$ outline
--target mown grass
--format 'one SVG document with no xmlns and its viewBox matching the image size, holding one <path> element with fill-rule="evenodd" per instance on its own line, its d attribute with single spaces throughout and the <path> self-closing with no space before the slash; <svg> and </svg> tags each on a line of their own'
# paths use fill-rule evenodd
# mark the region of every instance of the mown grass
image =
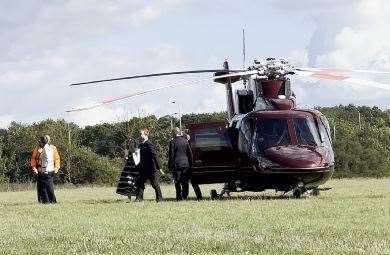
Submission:
<svg viewBox="0 0 390 255">
<path fill-rule="evenodd" d="M 129 202 L 127 198 L 115 194 L 114 188 L 95 187 L 72 189 L 57 189 L 58 205 L 37 205 L 35 191 L 4 192 L 0 193 L 0 254 L 41 254 L 45 253 L 74 254 L 78 253 L 87 254 L 277 254 L 390 254 L 390 179 L 348 179 L 330 181 L 325 185 L 334 189 L 321 193 L 320 197 L 309 197 L 297 200 L 289 196 L 281 197 L 271 192 L 265 193 L 247 193 L 235 194 L 232 199 L 177 202 L 173 201 L 174 191 L 172 186 L 163 186 L 163 192 L 168 201 L 161 203 L 154 203 L 151 187 L 147 188 L 146 201 L 141 203 Z M 203 186 L 202 189 L 206 196 L 212 186 Z"/>
</svg>

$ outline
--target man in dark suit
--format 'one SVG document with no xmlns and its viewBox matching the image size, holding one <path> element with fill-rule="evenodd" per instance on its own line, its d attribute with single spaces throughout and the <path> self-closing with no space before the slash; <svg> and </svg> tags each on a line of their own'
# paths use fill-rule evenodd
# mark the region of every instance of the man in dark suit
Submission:
<svg viewBox="0 0 390 255">
<path fill-rule="evenodd" d="M 148 179 L 150 182 L 152 187 L 154 188 L 156 196 L 156 202 L 162 201 L 162 195 L 159 183 L 159 179 L 160 165 L 155 149 L 154 145 L 148 140 L 149 133 L 148 129 L 140 129 L 140 137 L 141 143 L 139 144 L 140 154 L 140 161 L 139 165 L 140 171 L 140 181 L 136 199 L 136 201 L 143 201 L 143 195 L 145 187 L 145 183 Z"/>
<path fill-rule="evenodd" d="M 195 194 L 198 200 L 201 200 L 202 198 L 202 194 L 199 185 L 192 177 L 192 176 L 191 167 L 188 176 L 192 186 Z M 182 136 L 190 143 L 190 136 L 188 132 L 188 129 L 184 129 L 183 132 Z M 187 199 L 188 195 L 188 192 L 187 192 L 183 198 L 183 199 Z M 193 162 L 193 159 L 192 160 Z"/>
<path fill-rule="evenodd" d="M 172 131 L 172 139 L 169 146 L 169 158 L 168 165 L 170 169 L 173 174 L 175 184 L 176 194 L 176 199 L 179 200 L 186 199 L 188 195 L 188 191 L 189 185 L 188 183 L 189 179 L 189 172 L 193 161 L 191 149 L 187 139 L 182 136 L 178 128 L 174 128 Z"/>
</svg>

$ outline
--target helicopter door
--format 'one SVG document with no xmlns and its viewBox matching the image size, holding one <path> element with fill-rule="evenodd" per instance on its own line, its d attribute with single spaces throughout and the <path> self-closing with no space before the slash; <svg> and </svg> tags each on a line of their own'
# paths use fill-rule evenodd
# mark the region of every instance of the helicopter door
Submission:
<svg viewBox="0 0 390 255">
<path fill-rule="evenodd" d="M 189 126 L 190 142 L 193 153 L 194 162 L 192 171 L 194 176 L 206 175 L 210 182 L 214 173 L 216 178 L 225 176 L 220 173 L 226 173 L 233 172 L 235 168 L 237 160 L 237 157 L 230 141 L 226 124 L 227 123 L 209 123 L 193 124 Z"/>
</svg>

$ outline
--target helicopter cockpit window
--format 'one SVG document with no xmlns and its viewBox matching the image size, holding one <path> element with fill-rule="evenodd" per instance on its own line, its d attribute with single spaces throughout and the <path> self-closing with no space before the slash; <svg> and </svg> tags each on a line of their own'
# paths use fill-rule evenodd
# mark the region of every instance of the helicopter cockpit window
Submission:
<svg viewBox="0 0 390 255">
<path fill-rule="evenodd" d="M 254 149 L 258 151 L 261 155 L 265 150 L 271 147 L 291 144 L 291 139 L 288 130 L 288 124 L 286 119 L 262 119 L 257 121 L 256 126 L 256 130 L 254 138 Z"/>
<path fill-rule="evenodd" d="M 194 138 L 192 144 L 192 146 L 198 148 L 219 147 L 229 147 L 230 145 L 229 141 L 225 132 L 223 132 L 218 128 L 207 128 L 198 131 L 194 134 Z"/>
<path fill-rule="evenodd" d="M 294 119 L 294 124 L 298 142 L 298 144 L 303 145 L 310 145 L 314 146 L 322 144 L 321 143 L 319 135 L 317 129 L 313 120 L 305 118 L 296 118 L 298 119 Z"/>
<path fill-rule="evenodd" d="M 327 120 L 324 116 L 322 116 L 320 117 L 319 126 L 321 137 L 323 140 L 324 146 L 331 148 L 332 141 L 331 138 L 330 133 L 330 129 L 329 124 Z"/>
</svg>

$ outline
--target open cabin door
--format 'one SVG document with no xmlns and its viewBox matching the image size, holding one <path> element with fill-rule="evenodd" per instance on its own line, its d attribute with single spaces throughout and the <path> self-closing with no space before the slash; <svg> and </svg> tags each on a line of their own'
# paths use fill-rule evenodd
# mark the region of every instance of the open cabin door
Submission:
<svg viewBox="0 0 390 255">
<path fill-rule="evenodd" d="M 214 122 L 212 123 L 207 123 L 193 124 L 189 125 L 190 142 L 193 154 L 194 161 L 193 164 L 192 173 L 193 179 L 199 183 L 210 183 L 223 182 L 231 179 L 235 175 L 237 167 L 237 155 L 232 145 L 226 126 L 227 124 L 223 122 Z"/>
</svg>

